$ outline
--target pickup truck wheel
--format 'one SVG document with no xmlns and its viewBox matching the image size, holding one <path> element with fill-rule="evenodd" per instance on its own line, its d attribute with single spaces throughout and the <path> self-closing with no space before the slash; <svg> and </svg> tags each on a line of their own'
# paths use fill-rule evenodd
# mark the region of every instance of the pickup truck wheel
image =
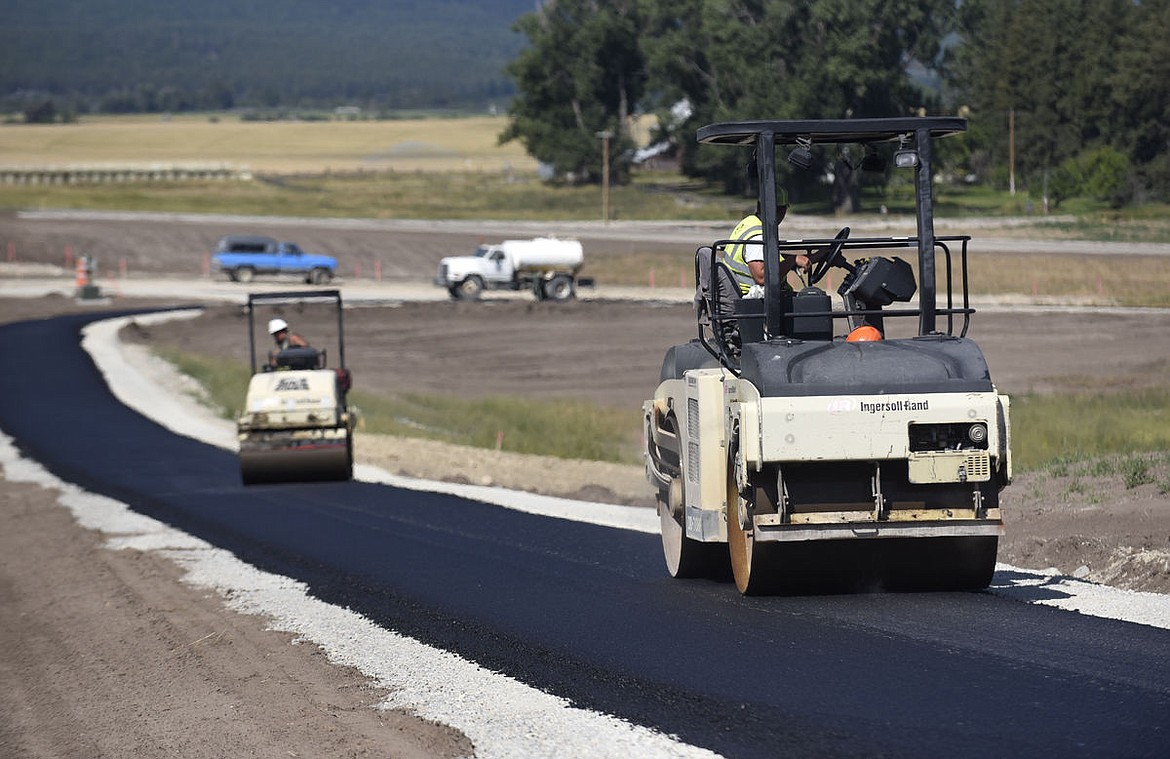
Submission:
<svg viewBox="0 0 1170 759">
<path fill-rule="evenodd" d="M 328 269 L 320 268 L 314 268 L 309 274 L 307 278 L 308 283 L 317 285 L 328 284 L 332 278 L 332 273 Z"/>
<path fill-rule="evenodd" d="M 253 281 L 255 277 L 255 272 L 253 268 L 249 267 L 239 267 L 235 270 L 233 279 L 240 283 L 247 284 Z"/>
<path fill-rule="evenodd" d="M 575 292 L 572 278 L 565 275 L 556 275 L 544 283 L 544 293 L 546 299 L 557 301 L 565 301 L 570 299 L 574 296 Z"/>
<path fill-rule="evenodd" d="M 479 299 L 484 288 L 484 283 L 479 277 L 473 275 L 462 281 L 456 288 L 457 298 L 467 300 L 475 300 Z"/>
</svg>

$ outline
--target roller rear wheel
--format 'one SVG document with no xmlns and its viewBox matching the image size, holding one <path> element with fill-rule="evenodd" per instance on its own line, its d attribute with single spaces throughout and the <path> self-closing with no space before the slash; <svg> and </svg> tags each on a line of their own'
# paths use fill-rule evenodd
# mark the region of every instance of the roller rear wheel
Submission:
<svg viewBox="0 0 1170 759">
<path fill-rule="evenodd" d="M 742 498 L 737 488 L 734 477 L 728 476 L 727 517 L 728 548 L 733 578 L 740 593 L 744 595 L 759 595 L 774 592 L 779 588 L 780 573 L 779 547 L 773 544 L 756 542 L 752 525 L 745 525 L 748 504 Z"/>
</svg>

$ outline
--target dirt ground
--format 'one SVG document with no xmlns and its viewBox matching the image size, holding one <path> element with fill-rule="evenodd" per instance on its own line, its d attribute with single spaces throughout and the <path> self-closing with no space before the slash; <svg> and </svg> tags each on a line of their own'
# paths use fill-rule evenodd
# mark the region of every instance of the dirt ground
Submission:
<svg viewBox="0 0 1170 759">
<path fill-rule="evenodd" d="M 379 698 L 357 674 L 329 665 L 319 652 L 264 629 L 263 620 L 226 613 L 218 600 L 181 585 L 175 567 L 150 555 L 102 549 L 98 537 L 77 527 L 49 490 L 0 480 L 0 659 L 1 756 L 159 755 L 210 756 L 453 756 L 473 753 L 465 737 L 406 715 L 373 711 Z M 347 359 L 359 388 L 377 392 L 417 391 L 471 396 L 517 394 L 545 398 L 578 397 L 630 411 L 634 425 L 641 402 L 656 384 L 663 349 L 693 336 L 689 306 L 603 301 L 556 306 L 517 300 L 477 303 L 417 303 L 347 312 Z M 1167 456 L 1155 481 L 1127 490 L 1120 474 L 1020 474 L 1002 497 L 1008 534 L 1000 543 L 1001 562 L 1071 574 L 1121 587 L 1170 593 L 1170 501 Z M 977 316 L 971 334 L 983 346 L 1000 390 L 1009 393 L 1161 385 L 1170 380 L 1170 314 L 1063 314 L 1054 329 L 1052 314 L 989 309 Z M 650 507 L 652 495 L 639 466 L 561 460 L 362 435 L 355 446 L 360 460 L 406 475 L 488 484 Z M 133 270 L 198 277 L 200 256 L 219 235 L 244 230 L 228 225 L 104 222 L 61 224 L 0 218 L 0 240 L 12 241 L 22 260 L 59 265 L 63 246 L 129 255 Z M 423 235 L 386 240 L 373 233 L 300 228 L 288 236 L 306 246 L 384 253 L 386 270 L 415 278 L 468 236 Z M 215 305 L 197 320 L 135 333 L 133 340 L 247 359 L 239 308 Z M 54 297 L 0 300 L 0 323 L 94 307 Z M 117 307 L 167 305 L 172 300 L 121 301 Z M 288 313 L 289 320 L 308 331 L 311 314 Z M 327 329 L 311 334 L 315 341 L 328 341 Z"/>
<path fill-rule="evenodd" d="M 0 712 L 0 755 L 7 757 L 258 757 L 297 756 L 434 758 L 472 755 L 472 747 L 460 733 L 404 713 L 374 709 L 384 697 L 360 673 L 329 663 L 316 646 L 294 645 L 291 635 L 266 630 L 263 618 L 226 612 L 219 598 L 181 583 L 178 565 L 153 553 L 105 549 L 96 533 L 80 529 L 52 491 L 29 484 L 0 482 L 0 642 Z"/>
</svg>

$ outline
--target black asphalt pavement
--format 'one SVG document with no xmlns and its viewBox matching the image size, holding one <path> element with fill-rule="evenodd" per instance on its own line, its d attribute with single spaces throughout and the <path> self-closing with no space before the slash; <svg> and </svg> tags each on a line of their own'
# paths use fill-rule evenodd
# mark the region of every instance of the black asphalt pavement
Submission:
<svg viewBox="0 0 1170 759">
<path fill-rule="evenodd" d="M 80 328 L 99 314 L 85 314 L 0 326 L 0 427 L 23 452 L 59 476 L 226 549 L 254 566 L 303 581 L 322 600 L 356 610 L 383 626 L 451 651 L 582 706 L 617 715 L 733 757 L 821 756 L 972 757 L 1162 757 L 1170 755 L 1170 631 L 1085 616 L 978 593 L 741 598 L 728 583 L 672 580 L 665 574 L 658 537 L 532 515 L 450 496 L 356 482 L 242 487 L 235 455 L 176 435 L 119 404 L 80 345 Z"/>
</svg>

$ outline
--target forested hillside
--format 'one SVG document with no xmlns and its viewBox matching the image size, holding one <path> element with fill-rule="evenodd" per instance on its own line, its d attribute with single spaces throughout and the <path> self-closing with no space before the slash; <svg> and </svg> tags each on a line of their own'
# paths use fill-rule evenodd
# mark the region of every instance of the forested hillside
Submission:
<svg viewBox="0 0 1170 759">
<path fill-rule="evenodd" d="M 282 107 L 356 105 L 371 108 L 477 107 L 509 97 L 514 88 L 502 70 L 525 42 L 510 29 L 517 18 L 535 6 L 531 0 L 203 0 L 5 0 L 0 6 L 0 98 L 8 110 L 25 109 L 30 98 L 54 97 L 59 110 L 150 111 L 241 107 Z"/>
</svg>

